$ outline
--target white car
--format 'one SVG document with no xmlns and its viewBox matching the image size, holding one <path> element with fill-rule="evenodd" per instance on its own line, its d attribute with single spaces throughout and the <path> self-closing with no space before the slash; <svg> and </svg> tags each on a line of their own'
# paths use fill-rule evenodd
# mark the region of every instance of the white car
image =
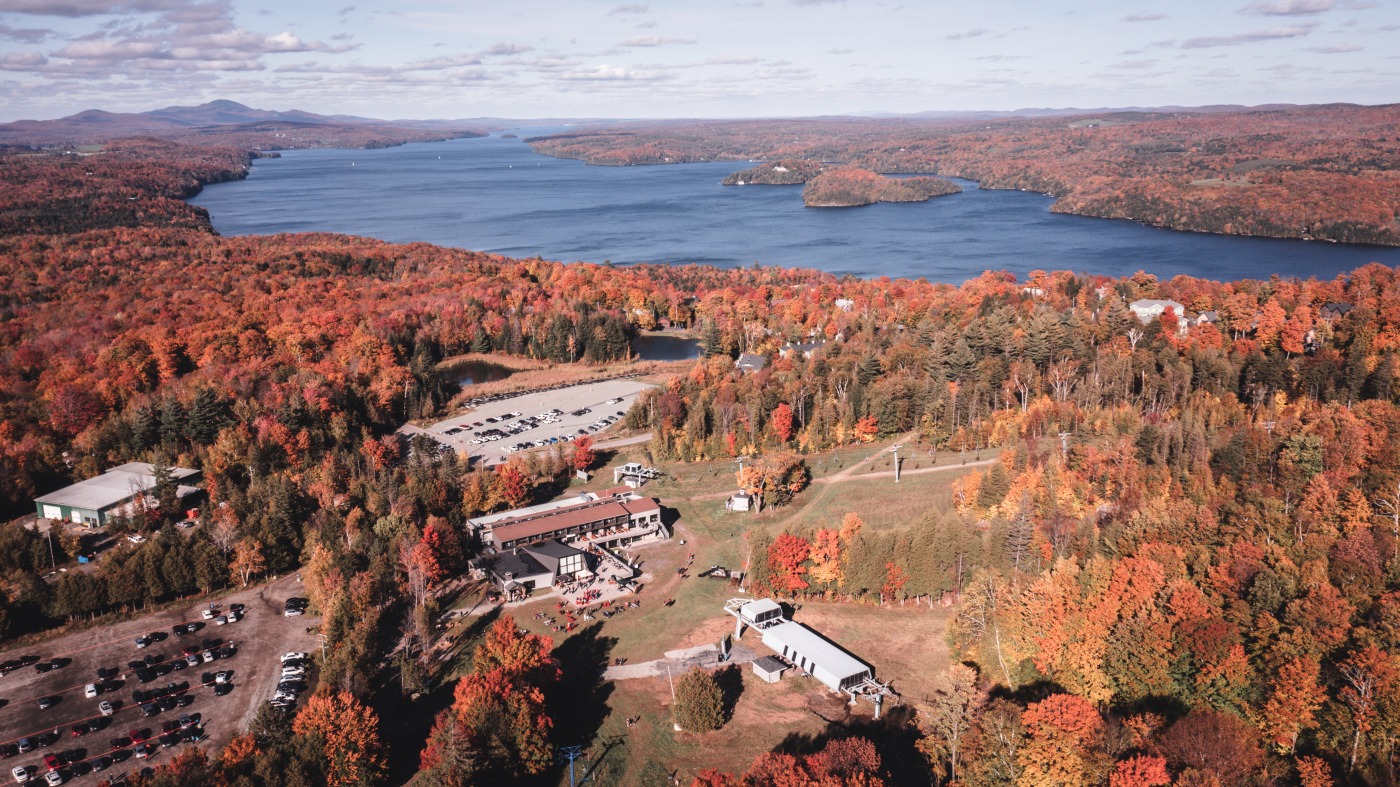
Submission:
<svg viewBox="0 0 1400 787">
<path fill-rule="evenodd" d="M 307 653 L 303 652 L 289 652 L 282 655 L 280 658 L 283 663 L 296 660 L 304 660 L 309 657 Z"/>
<path fill-rule="evenodd" d="M 12 770 L 12 775 L 17 783 L 24 783 L 29 781 L 30 776 L 26 766 L 15 766 Z"/>
<path fill-rule="evenodd" d="M 214 618 L 215 624 L 220 626 L 224 625 L 228 623 L 228 618 L 224 615 L 220 615 Z"/>
<path fill-rule="evenodd" d="M 133 544 L 139 544 L 144 543 L 147 539 L 141 534 L 134 533 L 127 536 L 128 541 Z"/>
<path fill-rule="evenodd" d="M 64 783 L 64 779 L 60 771 L 50 771 L 44 776 L 46 784 L 52 787 L 57 787 Z"/>
<path fill-rule="evenodd" d="M 216 617 L 216 612 L 212 609 L 206 609 L 201 612 L 201 617 L 205 620 L 210 620 Z"/>
<path fill-rule="evenodd" d="M 109 701 L 104 700 L 98 703 L 98 709 L 102 716 L 111 716 L 114 712 L 114 708 Z"/>
<path fill-rule="evenodd" d="M 95 698 L 99 695 L 99 690 L 96 684 L 90 683 L 84 687 L 84 693 L 86 698 Z"/>
<path fill-rule="evenodd" d="M 281 674 L 281 678 L 283 679 L 295 677 L 303 677 L 305 674 L 305 670 L 301 668 L 292 668 L 284 668 Z"/>
</svg>

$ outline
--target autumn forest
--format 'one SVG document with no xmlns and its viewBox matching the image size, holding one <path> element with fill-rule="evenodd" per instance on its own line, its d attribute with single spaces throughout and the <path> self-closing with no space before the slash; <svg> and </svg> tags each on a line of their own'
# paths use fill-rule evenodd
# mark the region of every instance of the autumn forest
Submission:
<svg viewBox="0 0 1400 787">
<path fill-rule="evenodd" d="M 567 784 L 560 728 L 586 737 L 579 688 L 602 670 L 579 639 L 530 634 L 506 613 L 483 622 L 460 669 L 434 661 L 441 596 L 481 550 L 466 519 L 551 499 L 599 462 L 586 439 L 515 457 L 490 470 L 399 427 L 444 414 L 460 390 L 438 364 L 464 354 L 542 361 L 558 372 L 630 362 L 636 334 L 663 328 L 697 339 L 702 358 L 673 364 L 622 418 L 647 460 L 677 473 L 751 459 L 723 488 L 744 487 L 765 510 L 798 509 L 814 492 L 817 463 L 844 450 L 902 442 L 913 455 L 976 458 L 899 528 L 872 528 L 852 506 L 816 526 L 744 527 L 750 588 L 793 605 L 950 610 L 936 689 L 874 734 L 838 733 L 814 747 L 756 752 L 747 768 L 699 768 L 685 783 L 752 787 L 921 784 L 978 787 L 1396 784 L 1400 761 L 1400 275 L 1375 263 L 1330 280 L 1215 281 L 1038 270 L 1026 280 L 990 271 L 956 286 L 903 279 L 864 280 L 793 268 L 567 264 L 336 235 L 220 237 L 187 198 L 205 184 L 245 176 L 258 154 L 251 146 L 149 136 L 108 143 L 99 151 L 7 149 L 0 163 L 0 507 L 0 640 L 27 642 L 296 571 L 325 634 L 317 689 L 293 716 L 265 709 L 220 752 L 188 747 L 137 781 L 148 786 Z M 879 173 L 947 174 L 1059 195 L 1055 209 L 1209 231 L 1398 244 L 1400 121 L 1395 108 L 1309 107 L 1274 112 L 997 121 L 984 129 L 944 122 L 751 122 L 587 132 L 533 142 L 540 151 L 607 164 L 750 157 L 786 162 L 823 199 L 926 199 L 952 184 L 923 178 L 891 196 Z M 179 537 L 180 507 L 164 484 L 147 515 L 118 519 L 114 532 L 153 536 L 85 570 L 44 580 L 45 569 L 85 548 L 67 537 L 52 545 L 21 523 L 35 496 L 131 460 L 203 470 L 202 527 Z M 409 712 L 427 719 L 409 743 L 390 739 Z M 1145 299 L 1175 304 L 1144 319 L 1129 306 Z M 735 368 L 742 352 L 769 359 L 757 372 Z"/>
</svg>

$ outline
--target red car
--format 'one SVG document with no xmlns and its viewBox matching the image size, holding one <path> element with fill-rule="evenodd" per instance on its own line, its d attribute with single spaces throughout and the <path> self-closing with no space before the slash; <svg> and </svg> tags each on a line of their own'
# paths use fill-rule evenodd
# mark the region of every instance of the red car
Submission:
<svg viewBox="0 0 1400 787">
<path fill-rule="evenodd" d="M 58 771 L 61 767 L 61 763 L 58 757 L 53 754 L 46 754 L 42 760 L 49 771 Z"/>
<path fill-rule="evenodd" d="M 128 734 L 132 744 L 139 744 L 147 740 L 147 735 L 146 731 L 140 730 L 131 730 Z"/>
</svg>

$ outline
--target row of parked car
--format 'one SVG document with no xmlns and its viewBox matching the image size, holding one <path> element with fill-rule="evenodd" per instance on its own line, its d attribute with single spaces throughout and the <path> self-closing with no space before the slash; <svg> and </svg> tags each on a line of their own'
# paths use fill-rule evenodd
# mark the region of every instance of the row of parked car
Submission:
<svg viewBox="0 0 1400 787">
<path fill-rule="evenodd" d="M 280 657 L 282 667 L 274 696 L 269 702 L 275 708 L 287 713 L 296 703 L 300 693 L 306 689 L 306 667 L 310 656 L 304 652 L 287 652 Z"/>
</svg>

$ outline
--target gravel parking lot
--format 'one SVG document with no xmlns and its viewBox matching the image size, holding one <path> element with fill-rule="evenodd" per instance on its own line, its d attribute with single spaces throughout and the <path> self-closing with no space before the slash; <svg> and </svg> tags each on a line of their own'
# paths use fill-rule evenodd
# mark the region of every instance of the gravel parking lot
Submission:
<svg viewBox="0 0 1400 787">
<path fill-rule="evenodd" d="M 461 455 L 480 456 L 487 465 L 498 464 L 511 454 L 509 447 L 523 442 L 552 439 L 572 440 L 581 428 L 586 431 L 600 419 L 627 412 L 641 392 L 654 386 L 634 379 L 624 379 L 599 382 L 539 392 L 488 403 L 473 411 L 457 415 L 423 429 L 440 442 L 450 445 Z M 555 422 L 540 421 L 537 425 L 493 441 L 471 444 L 478 434 L 488 429 L 501 429 L 522 417 L 534 417 L 554 410 L 560 411 Z M 587 432 L 597 439 L 622 421 L 620 416 L 611 426 Z M 487 421 L 513 413 L 521 414 L 492 423 Z"/>
<path fill-rule="evenodd" d="M 132 621 L 85 630 L 30 647 L 0 652 L 0 662 L 28 661 L 61 665 L 43 672 L 28 663 L 0 676 L 0 770 L 0 779 L 14 779 L 12 768 L 26 766 L 32 783 L 43 784 L 46 754 L 66 762 L 61 770 L 66 782 L 91 783 L 145 766 L 131 745 L 113 746 L 134 730 L 150 730 L 152 740 L 161 737 L 163 725 L 186 713 L 199 722 L 208 737 L 196 744 L 214 752 L 246 726 L 260 706 L 272 698 L 281 672 L 280 655 L 289 651 L 316 652 L 317 638 L 306 630 L 320 621 L 309 616 L 284 617 L 284 602 L 301 591 L 295 576 L 220 598 L 218 612 L 225 613 L 233 603 L 246 605 L 243 619 L 223 626 L 202 618 L 207 602 L 167 610 Z M 146 717 L 133 696 L 136 691 L 160 691 L 186 704 Z M 201 657 L 206 640 L 233 645 L 231 654 L 191 667 L 185 660 L 185 647 L 199 648 Z M 202 686 L 204 673 L 226 672 L 231 689 L 220 697 L 213 686 Z M 150 659 L 153 675 L 148 683 L 138 682 L 133 663 Z M 199 629 L 191 634 L 174 635 L 172 626 L 194 623 Z M 157 639 L 144 648 L 136 647 L 136 637 L 158 632 Z M 103 773 L 89 774 L 103 756 L 115 760 Z M 149 759 L 157 763 L 179 749 L 156 749 Z M 14 752 L 23 737 L 37 746 L 27 753 Z M 103 685 L 97 697 L 85 697 L 86 684 Z M 108 717 L 98 711 L 102 700 L 110 703 L 114 712 Z M 97 728 L 78 736 L 72 730 L 95 722 Z M 39 709 L 39 698 L 54 698 L 51 708 Z M 104 682 L 97 677 L 99 668 L 112 676 Z"/>
</svg>

